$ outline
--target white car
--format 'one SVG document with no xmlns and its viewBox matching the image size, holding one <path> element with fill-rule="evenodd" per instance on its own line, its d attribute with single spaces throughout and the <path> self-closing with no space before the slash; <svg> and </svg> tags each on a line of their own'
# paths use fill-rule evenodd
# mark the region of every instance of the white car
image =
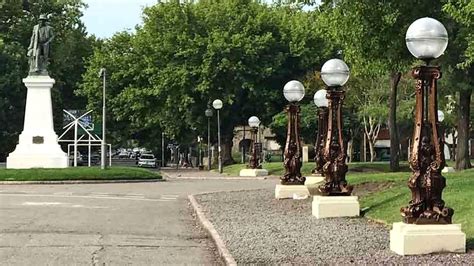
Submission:
<svg viewBox="0 0 474 266">
<path fill-rule="evenodd" d="M 151 167 L 156 168 L 157 166 L 156 159 L 153 154 L 142 154 L 139 158 L 138 163 L 138 167 Z"/>
</svg>

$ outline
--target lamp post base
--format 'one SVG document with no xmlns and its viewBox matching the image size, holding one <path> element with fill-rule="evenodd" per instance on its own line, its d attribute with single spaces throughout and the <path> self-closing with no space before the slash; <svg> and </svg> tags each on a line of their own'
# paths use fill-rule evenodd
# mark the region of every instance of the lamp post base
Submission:
<svg viewBox="0 0 474 266">
<path fill-rule="evenodd" d="M 359 216 L 360 212 L 360 207 L 357 196 L 314 196 L 312 204 L 312 215 L 319 219 L 321 218 L 340 217 L 354 217 Z"/>
<path fill-rule="evenodd" d="M 276 185 L 275 190 L 275 197 L 276 199 L 297 198 L 301 198 L 306 197 L 310 195 L 308 188 L 304 185 Z"/>
<path fill-rule="evenodd" d="M 244 177 L 253 177 L 262 176 L 266 176 L 268 175 L 268 171 L 265 169 L 244 169 L 240 170 L 239 176 Z"/>
<path fill-rule="evenodd" d="M 393 228 L 390 232 L 390 249 L 394 252 L 400 255 L 417 255 L 443 252 L 462 253 L 466 253 L 466 235 L 461 230 L 461 224 L 428 225 L 408 224 L 401 222 L 393 223 Z"/>
</svg>

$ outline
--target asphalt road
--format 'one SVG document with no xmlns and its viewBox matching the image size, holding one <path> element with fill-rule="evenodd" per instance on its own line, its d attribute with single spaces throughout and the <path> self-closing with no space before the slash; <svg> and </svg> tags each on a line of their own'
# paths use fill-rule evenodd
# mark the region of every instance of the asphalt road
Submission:
<svg viewBox="0 0 474 266">
<path fill-rule="evenodd" d="M 262 188 L 274 186 L 275 180 L 181 180 L 173 179 L 166 182 L 148 183 L 63 185 L 0 185 L 0 261 L 2 265 L 125 265 L 190 264 L 221 264 L 212 242 L 195 222 L 186 195 L 205 192 Z"/>
</svg>

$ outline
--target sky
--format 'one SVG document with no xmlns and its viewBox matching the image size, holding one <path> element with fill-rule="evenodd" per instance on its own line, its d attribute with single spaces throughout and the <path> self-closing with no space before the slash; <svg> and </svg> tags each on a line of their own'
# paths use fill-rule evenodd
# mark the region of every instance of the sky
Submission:
<svg viewBox="0 0 474 266">
<path fill-rule="evenodd" d="M 93 34 L 100 38 L 107 38 L 112 36 L 117 32 L 125 30 L 133 30 L 137 24 L 141 24 L 142 21 L 141 16 L 143 8 L 147 6 L 151 6 L 157 3 L 159 0 L 83 0 L 88 6 L 88 8 L 84 10 L 84 15 L 82 19 L 86 27 L 89 34 Z"/>
<path fill-rule="evenodd" d="M 154 5 L 158 0 L 83 0 L 89 7 L 84 11 L 84 15 L 82 19 L 86 26 L 88 34 L 93 34 L 101 38 L 107 38 L 112 36 L 116 32 L 124 30 L 133 30 L 136 25 L 141 23 L 141 16 L 143 7 Z"/>
</svg>

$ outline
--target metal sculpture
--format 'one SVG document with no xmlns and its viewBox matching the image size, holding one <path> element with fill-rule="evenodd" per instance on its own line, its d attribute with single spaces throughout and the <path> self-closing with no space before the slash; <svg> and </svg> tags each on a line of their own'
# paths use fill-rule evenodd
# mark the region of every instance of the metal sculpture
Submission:
<svg viewBox="0 0 474 266">
<path fill-rule="evenodd" d="M 437 80 L 441 78 L 440 68 L 431 66 L 420 66 L 413 69 L 412 75 L 416 80 L 416 95 L 415 122 L 410 162 L 410 166 L 413 172 L 408 182 L 408 186 L 411 190 L 412 196 L 408 206 L 401 208 L 401 214 L 405 223 L 422 224 L 451 224 L 454 210 L 446 206 L 442 198 L 442 192 L 446 185 L 446 181 L 441 172 L 445 165 L 445 160 L 443 151 L 444 145 L 444 137 L 440 132 L 437 111 Z"/>
<path fill-rule="evenodd" d="M 257 151 L 258 149 L 257 136 L 258 128 L 256 127 L 251 127 L 252 141 L 252 153 L 251 158 L 250 158 L 248 167 L 252 169 L 261 169 L 259 152 Z"/>
<path fill-rule="evenodd" d="M 322 168 L 322 173 L 325 179 L 325 183 L 318 187 L 322 195 L 329 196 L 348 196 L 352 194 L 353 186 L 348 185 L 345 176 L 348 170 L 346 163 L 346 155 L 344 147 L 342 132 L 342 108 L 345 92 L 339 87 L 328 87 L 327 97 L 329 102 L 328 111 L 327 127 L 322 155 L 324 160 L 324 164 Z"/>
<path fill-rule="evenodd" d="M 302 153 L 302 149 L 300 137 L 299 119 L 300 107 L 294 103 L 290 103 L 286 108 L 288 115 L 288 124 L 286 146 L 285 144 L 284 160 L 285 174 L 281 178 L 281 185 L 304 185 L 305 177 L 302 176 L 300 171 L 302 166 L 301 157 Z"/>
<path fill-rule="evenodd" d="M 312 171 L 313 174 L 322 174 L 322 170 L 325 163 L 323 154 L 326 135 L 327 129 L 328 111 L 328 107 L 319 107 L 318 118 L 318 129 L 315 146 L 315 156 L 314 160 L 316 164 L 316 166 Z"/>
</svg>

